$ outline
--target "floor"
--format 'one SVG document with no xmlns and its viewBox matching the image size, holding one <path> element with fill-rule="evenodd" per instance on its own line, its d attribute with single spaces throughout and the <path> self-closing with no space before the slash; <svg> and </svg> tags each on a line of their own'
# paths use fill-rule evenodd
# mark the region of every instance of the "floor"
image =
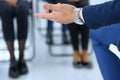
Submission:
<svg viewBox="0 0 120 80">
<path fill-rule="evenodd" d="M 32 51 L 28 49 L 29 50 L 25 52 L 26 56 L 27 64 L 29 69 L 29 73 L 27 75 L 21 76 L 17 79 L 13 79 L 8 76 L 9 61 L 9 54 L 4 52 L 2 52 L 1 53 L 2 49 L 0 49 L 0 54 L 3 54 L 1 55 L 0 56 L 0 80 L 103 80 L 103 79 L 100 72 L 96 59 L 95 55 L 90 42 L 89 47 L 89 51 L 88 49 L 89 56 L 93 65 L 93 68 L 91 69 L 83 68 L 77 69 L 73 67 L 72 63 L 73 59 L 72 54 L 73 53 L 71 45 L 62 45 L 52 46 L 51 51 L 52 52 L 50 52 L 50 48 L 46 43 L 46 36 L 45 38 L 46 30 L 46 20 L 41 19 L 37 19 L 35 20 L 36 25 L 34 25 L 34 34 L 35 34 L 33 42 L 30 42 L 29 41 L 31 41 L 31 38 L 28 39 L 28 45 L 33 46 L 32 49 L 33 47 Z M 60 28 L 61 24 L 57 23 L 54 24 L 56 30 L 54 32 L 55 35 L 54 40 L 56 44 L 61 42 L 58 41 L 61 41 L 61 33 Z M 56 55 L 67 54 L 66 56 L 54 56 L 50 54 L 51 53 L 52 53 Z M 41 5 L 38 5 L 41 11 L 41 6 L 42 6 L 44 2 L 40 2 Z M 7 46 L 4 44 L 0 43 L 0 46 Z M 5 53 L 7 55 L 2 55 Z M 8 50 L 3 50 L 5 51 L 7 51 Z M 57 33 L 57 37 L 56 35 Z M 33 44 L 35 43 L 35 45 Z M 34 41 L 35 39 L 35 42 Z M 16 44 L 17 46 L 17 43 Z M 31 45 L 32 44 L 34 45 Z M 3 58 L 4 57 L 6 58 Z"/>
<path fill-rule="evenodd" d="M 97 62 L 95 56 L 95 54 L 93 53 L 90 54 L 90 58 L 92 62 L 93 66 L 93 68 L 91 69 L 83 68 L 79 69 L 75 69 L 72 65 L 72 60 L 73 60 L 72 56 L 60 57 L 55 57 L 51 56 L 49 52 L 48 51 L 48 45 L 46 45 L 45 40 L 45 38 L 41 37 L 38 31 L 38 35 L 35 36 L 37 36 L 36 41 L 36 51 L 35 49 L 36 53 L 35 58 L 31 61 L 27 61 L 28 66 L 29 70 L 29 73 L 27 75 L 21 76 L 17 79 L 13 79 L 8 76 L 9 61 L 8 63 L 8 61 L 2 62 L 0 62 L 0 80 L 34 80 L 32 79 L 37 80 L 103 80 L 99 70 Z M 63 48 L 61 47 L 59 47 L 58 50 Z M 66 49 L 68 49 L 67 46 Z M 29 53 L 30 54 L 33 52 Z"/>
</svg>

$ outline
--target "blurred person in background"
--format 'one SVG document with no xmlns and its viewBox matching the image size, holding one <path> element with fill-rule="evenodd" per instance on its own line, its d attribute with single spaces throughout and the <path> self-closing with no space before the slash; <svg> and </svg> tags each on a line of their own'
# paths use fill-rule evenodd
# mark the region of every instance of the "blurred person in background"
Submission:
<svg viewBox="0 0 120 80">
<path fill-rule="evenodd" d="M 15 78 L 19 77 L 20 75 L 28 73 L 28 69 L 26 63 L 24 59 L 24 53 L 25 45 L 27 37 L 28 29 L 28 20 L 29 6 L 29 2 L 26 0 L 1 0 L 0 3 L 1 16 L 2 22 L 2 27 L 4 38 L 6 42 L 10 55 L 10 59 L 9 74 L 10 77 Z M 17 36 L 19 47 L 19 58 L 20 59 L 16 60 L 14 50 L 14 42 L 15 38 L 14 29 L 14 17 L 16 17 L 17 21 Z"/>
<path fill-rule="evenodd" d="M 54 43 L 53 40 L 53 29 L 54 31 L 53 26 L 54 22 L 49 20 L 47 22 L 47 44 L 53 44 Z M 62 33 L 62 43 L 65 44 L 69 44 L 68 35 L 67 37 L 67 32 L 68 28 L 67 25 L 63 24 L 61 24 L 62 28 L 61 27 Z M 55 4 L 56 3 L 61 2 L 61 0 L 47 0 L 47 2 Z M 50 10 L 49 12 L 51 12 Z M 62 0 L 62 1 L 63 1 L 64 0 Z"/>
<path fill-rule="evenodd" d="M 74 53 L 73 65 L 74 67 L 79 68 L 83 67 L 84 66 L 88 68 L 91 68 L 92 67 L 87 51 L 88 46 L 89 34 L 89 29 L 85 24 L 81 25 L 79 25 L 75 23 L 72 23 L 67 25 L 69 29 L 71 38 L 71 40 L 74 52 L 73 55 Z M 73 5 L 77 7 L 81 7 L 88 6 L 89 4 L 89 0 L 48 0 L 51 1 L 55 1 L 50 3 L 65 3 Z M 82 45 L 81 43 L 82 47 L 82 51 L 79 51 L 79 35 L 81 35 L 81 39 Z M 52 21 L 48 20 L 49 26 L 52 25 L 53 25 Z M 51 33 L 50 33 L 47 35 L 51 35 Z M 51 27 L 47 27 L 49 28 Z M 50 30 L 52 29 L 48 29 Z"/>
<path fill-rule="evenodd" d="M 68 26 L 70 32 L 71 40 L 74 52 L 73 55 L 74 53 L 73 65 L 74 67 L 79 68 L 84 67 L 82 66 L 89 68 L 93 67 L 92 66 L 87 52 L 88 47 L 89 35 L 89 29 L 85 24 L 81 25 L 79 25 L 75 23 L 68 24 L 69 28 Z M 80 7 L 84 7 L 89 5 L 89 0 L 67 0 L 66 4 L 67 3 L 73 5 L 79 8 Z M 80 52 L 79 48 L 80 50 L 79 46 L 79 42 L 81 41 L 81 44 L 80 45 L 82 49 Z M 79 40 L 80 38 L 81 40 Z"/>
</svg>

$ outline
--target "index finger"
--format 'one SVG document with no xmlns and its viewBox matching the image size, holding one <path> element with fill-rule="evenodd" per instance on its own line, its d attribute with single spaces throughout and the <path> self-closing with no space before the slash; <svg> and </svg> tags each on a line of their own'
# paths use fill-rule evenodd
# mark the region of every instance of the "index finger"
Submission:
<svg viewBox="0 0 120 80">
<path fill-rule="evenodd" d="M 53 16 L 51 14 L 47 13 L 42 14 L 38 13 L 35 13 L 35 17 L 36 15 L 37 17 L 46 19 L 51 20 L 53 19 Z"/>
</svg>

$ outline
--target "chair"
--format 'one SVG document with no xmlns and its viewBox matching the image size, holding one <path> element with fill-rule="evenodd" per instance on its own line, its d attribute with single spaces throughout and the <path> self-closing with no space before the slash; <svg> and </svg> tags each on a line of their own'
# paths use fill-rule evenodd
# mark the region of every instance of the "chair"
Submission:
<svg viewBox="0 0 120 80">
<path fill-rule="evenodd" d="M 51 45 L 47 44 L 48 46 L 48 50 L 49 54 L 53 57 L 64 57 L 73 56 L 72 51 L 73 53 L 73 50 L 70 42 L 70 44 L 65 45 L 61 43 L 55 43 Z M 46 37 L 46 26 L 48 25 L 40 24 L 39 23 L 40 27 L 38 29 L 42 37 L 43 36 L 45 39 Z M 89 43 L 88 48 L 89 48 L 88 53 L 89 55 L 94 52 L 93 51 L 91 44 L 91 40 L 89 40 Z M 55 23 L 54 29 L 56 29 L 53 31 L 62 31 L 59 29 L 61 29 L 59 24 Z M 60 34 L 57 33 L 56 35 L 56 33 L 52 35 L 56 38 L 57 37 L 61 37 L 62 36 L 60 32 Z M 46 0 L 41 0 L 40 5 L 42 5 L 42 4 L 46 3 Z M 58 46 L 60 51 L 56 51 L 55 49 L 53 51 L 53 47 L 54 48 L 57 48 Z M 45 23 L 46 21 L 41 19 L 39 22 L 41 23 Z M 66 47 L 70 47 L 69 48 L 70 51 L 68 53 L 68 49 L 66 52 Z M 41 6 L 40 7 L 41 12 L 40 10 L 41 13 L 42 11 L 42 10 Z M 54 41 L 58 41 L 60 40 L 56 40 Z M 61 46 L 62 48 L 63 49 L 60 48 Z M 62 51 L 65 50 L 64 52 Z M 69 37 L 69 34 L 68 35 Z"/>
<path fill-rule="evenodd" d="M 64 45 L 64 44 L 52 44 L 52 45 L 48 45 L 48 49 L 51 56 L 53 56 L 53 57 L 67 57 L 67 56 L 73 56 L 73 54 L 72 53 L 73 51 L 72 51 L 73 49 L 72 49 L 72 45 L 71 44 Z M 68 52 L 60 53 L 58 54 L 58 53 L 54 53 L 52 47 L 58 47 L 58 46 L 60 47 L 60 46 L 64 48 L 62 50 L 66 51 L 67 48 L 66 48 L 66 46 L 70 48 L 69 50 L 71 50 L 71 52 L 69 53 Z M 88 43 L 88 55 L 91 55 L 93 53 L 92 42 L 91 42 L 91 39 L 89 39 L 89 43 Z M 81 49 L 81 47 L 80 48 Z M 64 49 L 65 48 L 65 49 Z M 58 51 L 57 52 L 58 52 Z"/>
</svg>

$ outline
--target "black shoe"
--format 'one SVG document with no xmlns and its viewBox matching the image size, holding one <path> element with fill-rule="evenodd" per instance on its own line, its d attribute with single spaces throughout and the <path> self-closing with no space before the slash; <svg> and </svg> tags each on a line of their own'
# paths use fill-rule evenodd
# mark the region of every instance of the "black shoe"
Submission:
<svg viewBox="0 0 120 80">
<path fill-rule="evenodd" d="M 92 63 L 90 62 L 82 62 L 83 66 L 89 69 L 92 68 Z"/>
<path fill-rule="evenodd" d="M 70 43 L 67 38 L 63 38 L 63 44 L 69 44 Z"/>
<path fill-rule="evenodd" d="M 82 68 L 82 62 L 78 62 L 74 61 L 73 64 L 74 67 L 77 68 Z"/>
<path fill-rule="evenodd" d="M 46 41 L 48 45 L 52 45 L 53 43 L 53 42 L 52 38 L 47 38 L 47 41 Z"/>
<path fill-rule="evenodd" d="M 12 61 L 10 64 L 9 72 L 9 76 L 12 78 L 18 78 L 19 77 L 19 73 L 18 62 L 16 61 Z"/>
<path fill-rule="evenodd" d="M 53 44 L 52 33 L 48 32 L 50 33 L 47 33 L 47 41 L 46 39 L 47 44 L 52 45 Z"/>
<path fill-rule="evenodd" d="M 63 37 L 62 35 L 63 40 L 63 44 L 69 44 L 70 43 L 67 37 L 66 33 L 63 33 Z"/>
<path fill-rule="evenodd" d="M 19 72 L 21 75 L 26 74 L 28 73 L 28 69 L 26 64 L 25 61 L 26 60 L 19 60 L 18 62 L 19 68 Z"/>
</svg>

